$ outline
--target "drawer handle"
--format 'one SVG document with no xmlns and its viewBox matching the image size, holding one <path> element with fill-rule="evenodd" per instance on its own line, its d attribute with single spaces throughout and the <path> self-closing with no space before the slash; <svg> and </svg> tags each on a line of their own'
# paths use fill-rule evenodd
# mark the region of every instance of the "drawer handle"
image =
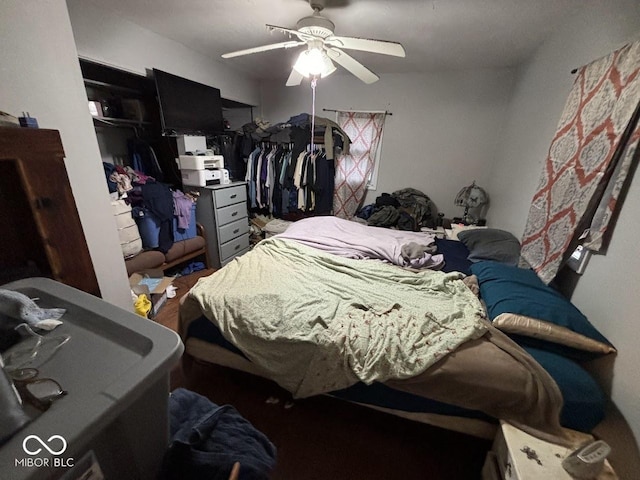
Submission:
<svg viewBox="0 0 640 480">
<path fill-rule="evenodd" d="M 237 194 L 234 194 L 230 195 L 230 198 L 233 199 L 237 197 Z"/>
<path fill-rule="evenodd" d="M 236 229 L 232 232 L 235 234 L 239 232 L 239 227 L 238 229 Z"/>
<path fill-rule="evenodd" d="M 237 215 L 238 214 L 237 210 L 235 213 L 234 211 L 231 215 L 232 217 Z"/>
<path fill-rule="evenodd" d="M 234 249 L 237 250 L 240 248 L 240 245 L 236 245 Z"/>
</svg>

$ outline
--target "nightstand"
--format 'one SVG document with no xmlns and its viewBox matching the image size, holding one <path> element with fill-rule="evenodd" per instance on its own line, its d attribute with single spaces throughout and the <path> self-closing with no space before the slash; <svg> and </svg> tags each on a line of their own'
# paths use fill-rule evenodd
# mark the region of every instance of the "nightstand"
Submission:
<svg viewBox="0 0 640 480">
<path fill-rule="evenodd" d="M 572 452 L 574 448 L 568 448 L 544 441 L 528 434 L 503 421 L 497 434 L 491 451 L 487 455 L 482 472 L 482 480 L 574 480 L 562 467 L 562 460 Z M 604 469 L 596 480 L 617 480 L 617 476 L 608 461 L 605 461 Z M 594 438 L 590 435 L 570 430 L 571 435 L 575 440 L 575 448 Z"/>
</svg>

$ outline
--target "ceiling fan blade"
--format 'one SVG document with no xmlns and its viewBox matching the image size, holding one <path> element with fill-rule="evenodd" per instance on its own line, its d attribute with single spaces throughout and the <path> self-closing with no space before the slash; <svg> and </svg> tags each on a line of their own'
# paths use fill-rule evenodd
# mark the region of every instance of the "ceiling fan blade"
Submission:
<svg viewBox="0 0 640 480">
<path fill-rule="evenodd" d="M 306 42 L 302 41 L 288 41 L 286 42 L 276 43 L 247 49 L 228 53 L 222 55 L 222 58 L 229 58 L 266 51 L 283 48 L 291 48 L 306 44 Z"/>
<path fill-rule="evenodd" d="M 405 57 L 406 55 L 404 48 L 400 43 L 388 41 L 356 37 L 345 37 L 332 35 L 324 39 L 325 44 L 335 47 L 362 51 L 400 57 Z"/>
<path fill-rule="evenodd" d="M 287 80 L 286 85 L 287 86 L 297 86 L 301 84 L 303 77 L 304 76 L 294 69 L 292 69 L 291 73 Z"/>
<path fill-rule="evenodd" d="M 305 41 L 317 39 L 314 35 L 312 35 L 289 28 L 266 24 L 266 27 L 270 30 L 277 30 L 284 33 L 291 35 L 297 36 L 300 40 Z"/>
<path fill-rule="evenodd" d="M 329 57 L 368 85 L 379 80 L 378 76 L 352 57 L 339 49 L 334 47 L 325 47 Z"/>
</svg>

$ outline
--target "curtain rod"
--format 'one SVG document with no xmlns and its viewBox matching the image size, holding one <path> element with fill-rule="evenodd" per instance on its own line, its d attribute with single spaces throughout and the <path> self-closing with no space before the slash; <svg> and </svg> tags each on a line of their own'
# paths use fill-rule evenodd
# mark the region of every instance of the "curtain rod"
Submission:
<svg viewBox="0 0 640 480">
<path fill-rule="evenodd" d="M 343 110 L 331 109 L 323 108 L 323 111 L 335 112 L 339 112 L 360 113 L 383 113 L 386 115 L 393 115 L 392 112 L 386 111 L 375 111 L 355 110 Z"/>
</svg>

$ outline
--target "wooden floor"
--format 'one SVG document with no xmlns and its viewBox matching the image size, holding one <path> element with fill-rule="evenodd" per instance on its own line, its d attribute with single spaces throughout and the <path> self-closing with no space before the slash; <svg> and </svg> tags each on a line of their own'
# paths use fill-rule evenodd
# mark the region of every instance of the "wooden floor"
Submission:
<svg viewBox="0 0 640 480">
<path fill-rule="evenodd" d="M 396 480 L 479 479 L 484 458 L 491 445 L 489 441 L 413 422 L 325 396 L 293 401 L 288 393 L 273 383 L 263 379 L 215 365 L 195 364 L 186 379 L 179 367 L 171 374 L 171 388 L 184 387 L 207 397 L 217 405 L 231 404 L 248 420 L 268 437 L 278 449 L 277 466 L 271 478 L 286 480 Z M 179 298 L 202 276 L 212 274 L 211 269 L 175 279 L 174 284 L 178 289 L 176 298 L 169 300 L 159 313 L 155 321 L 176 330 Z"/>
</svg>

